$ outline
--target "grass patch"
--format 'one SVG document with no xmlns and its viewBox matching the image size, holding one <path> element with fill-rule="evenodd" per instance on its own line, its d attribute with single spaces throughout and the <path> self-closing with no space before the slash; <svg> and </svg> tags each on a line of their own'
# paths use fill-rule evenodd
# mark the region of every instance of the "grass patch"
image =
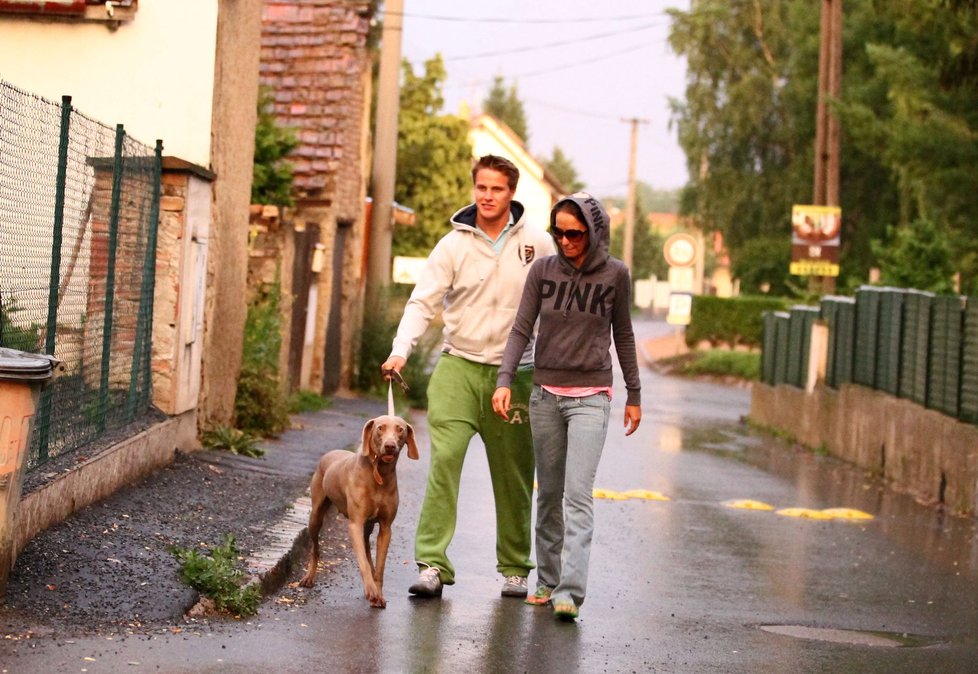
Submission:
<svg viewBox="0 0 978 674">
<path fill-rule="evenodd" d="M 288 410 L 290 414 L 318 411 L 329 408 L 332 404 L 332 400 L 320 394 L 313 391 L 303 390 L 298 390 L 291 395 L 288 400 Z"/>
<path fill-rule="evenodd" d="M 223 545 L 214 547 L 209 557 L 195 550 L 173 547 L 169 550 L 174 554 L 181 566 L 181 579 L 197 591 L 213 600 L 216 608 L 220 611 L 239 616 L 250 616 L 256 613 L 261 598 L 260 591 L 257 585 L 242 586 L 245 576 L 244 572 L 237 568 L 238 552 L 233 535 L 228 534 Z"/>
<path fill-rule="evenodd" d="M 235 454 L 258 458 L 264 455 L 265 451 L 257 446 L 258 438 L 250 433 L 227 426 L 219 426 L 204 433 L 201 438 L 204 448 L 215 448 L 228 450 Z"/>
<path fill-rule="evenodd" d="M 732 377 L 745 380 L 754 381 L 759 379 L 761 353 L 747 352 L 718 349 L 709 349 L 664 359 L 657 362 L 672 373 L 688 376 Z"/>
</svg>

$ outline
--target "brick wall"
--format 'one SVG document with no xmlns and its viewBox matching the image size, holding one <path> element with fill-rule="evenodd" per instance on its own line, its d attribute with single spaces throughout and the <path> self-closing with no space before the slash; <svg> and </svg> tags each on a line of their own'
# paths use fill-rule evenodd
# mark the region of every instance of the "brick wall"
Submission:
<svg viewBox="0 0 978 674">
<path fill-rule="evenodd" d="M 315 343 L 304 357 L 301 387 L 316 390 L 323 388 L 327 329 L 332 312 L 340 312 L 341 388 L 347 387 L 352 375 L 356 335 L 359 331 L 363 283 L 364 208 L 369 170 L 369 117 L 371 58 L 367 42 L 373 3 L 360 0 L 294 0 L 290 2 L 265 2 L 263 13 L 260 83 L 273 92 L 273 113 L 280 125 L 295 129 L 300 144 L 288 159 L 293 164 L 295 208 L 292 215 L 296 228 L 311 222 L 318 226 L 327 268 L 313 278 L 320 299 L 315 316 Z M 339 222 L 353 225 L 346 233 L 339 304 L 332 304 L 334 276 L 332 263 Z"/>
<path fill-rule="evenodd" d="M 298 201 L 309 199 L 330 201 L 340 219 L 357 215 L 362 207 L 361 183 L 365 170 L 360 155 L 364 100 L 362 75 L 370 65 L 367 44 L 370 16 L 369 2 L 350 0 L 295 0 L 291 2 L 266 2 L 264 6 L 260 74 L 260 83 L 274 91 L 274 114 L 281 125 L 295 128 L 300 144 L 290 157 L 294 170 L 294 185 Z"/>
</svg>

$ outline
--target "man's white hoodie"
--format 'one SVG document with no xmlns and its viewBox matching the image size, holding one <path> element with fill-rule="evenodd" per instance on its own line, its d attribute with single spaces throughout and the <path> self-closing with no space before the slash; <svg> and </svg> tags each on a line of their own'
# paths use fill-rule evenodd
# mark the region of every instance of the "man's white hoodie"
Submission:
<svg viewBox="0 0 978 674">
<path fill-rule="evenodd" d="M 452 230 L 441 239 L 429 255 L 420 278 L 406 305 L 393 345 L 391 356 L 408 357 L 440 308 L 444 314 L 443 351 L 474 362 L 499 365 L 519 305 L 526 276 L 532 261 L 556 253 L 552 238 L 546 231 L 525 226 L 523 205 L 514 200 L 510 205 L 514 221 L 501 252 L 497 255 L 489 241 L 476 225 L 476 204 L 471 204 L 457 211 L 451 218 Z M 533 343 L 531 338 L 520 362 L 532 363 Z"/>
</svg>

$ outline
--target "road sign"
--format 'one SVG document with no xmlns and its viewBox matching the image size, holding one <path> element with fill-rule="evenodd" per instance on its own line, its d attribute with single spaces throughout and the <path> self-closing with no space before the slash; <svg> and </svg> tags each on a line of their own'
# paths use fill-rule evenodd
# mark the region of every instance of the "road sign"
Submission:
<svg viewBox="0 0 978 674">
<path fill-rule="evenodd" d="M 689 325 L 691 318 L 692 293 L 674 292 L 670 294 L 668 314 L 666 319 L 668 324 L 683 325 Z"/>
<path fill-rule="evenodd" d="M 663 247 L 664 256 L 669 265 L 675 267 L 692 267 L 695 263 L 697 252 L 697 243 L 694 237 L 685 233 L 677 233 L 670 236 L 666 241 Z"/>
</svg>

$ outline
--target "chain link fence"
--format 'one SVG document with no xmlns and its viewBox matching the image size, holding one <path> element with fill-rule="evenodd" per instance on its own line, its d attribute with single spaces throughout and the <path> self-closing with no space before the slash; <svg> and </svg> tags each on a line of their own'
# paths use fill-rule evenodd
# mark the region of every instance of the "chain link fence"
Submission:
<svg viewBox="0 0 978 674">
<path fill-rule="evenodd" d="M 152 148 L 130 139 L 121 125 L 113 129 L 73 110 L 69 96 L 55 103 L 0 81 L 0 346 L 54 355 L 63 362 L 63 372 L 44 390 L 36 414 L 27 469 L 88 444 L 151 413 L 150 350 L 162 145 Z"/>
</svg>

